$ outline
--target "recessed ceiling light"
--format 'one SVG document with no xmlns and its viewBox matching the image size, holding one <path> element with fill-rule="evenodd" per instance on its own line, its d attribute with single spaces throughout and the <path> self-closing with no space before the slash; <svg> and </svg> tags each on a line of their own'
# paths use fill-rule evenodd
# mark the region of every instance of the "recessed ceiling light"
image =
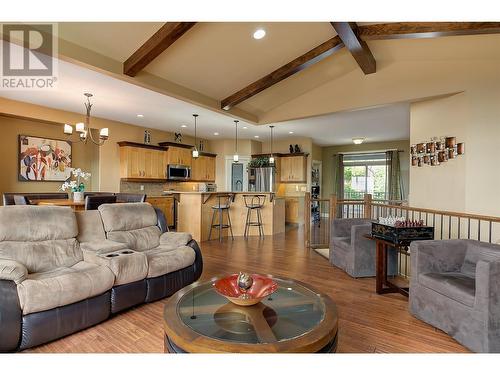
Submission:
<svg viewBox="0 0 500 375">
<path fill-rule="evenodd" d="M 243 126 L 243 129 L 247 129 L 247 126 Z"/>
<path fill-rule="evenodd" d="M 358 145 L 363 143 L 365 139 L 365 138 L 360 137 L 358 138 L 352 138 L 353 143 Z"/>
<path fill-rule="evenodd" d="M 218 132 L 214 132 L 213 134 L 214 136 L 218 136 L 220 134 Z"/>
<path fill-rule="evenodd" d="M 254 138 L 259 138 L 259 135 L 255 135 Z"/>
<path fill-rule="evenodd" d="M 188 126 L 186 125 L 181 125 L 181 128 L 186 128 Z"/>
<path fill-rule="evenodd" d="M 294 132 L 293 131 L 289 131 L 289 134 L 294 134 Z"/>
<path fill-rule="evenodd" d="M 142 114 L 137 114 L 138 119 L 139 118 L 143 118 L 145 116 Z"/>
<path fill-rule="evenodd" d="M 260 28 L 261 29 L 257 29 L 253 34 L 253 38 L 258 40 L 263 38 L 266 34 L 266 31 L 264 29 Z"/>
</svg>

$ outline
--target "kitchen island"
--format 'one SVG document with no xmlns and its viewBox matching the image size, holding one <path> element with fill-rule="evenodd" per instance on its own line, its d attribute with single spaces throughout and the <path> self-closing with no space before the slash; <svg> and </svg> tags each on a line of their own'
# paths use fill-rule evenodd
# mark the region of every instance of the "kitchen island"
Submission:
<svg viewBox="0 0 500 375">
<path fill-rule="evenodd" d="M 274 193 L 262 192 L 216 192 L 166 191 L 165 194 L 174 196 L 178 202 L 177 209 L 177 231 L 191 233 L 194 239 L 198 241 L 203 241 L 208 240 L 213 211 L 212 206 L 216 205 L 218 201 L 217 196 L 231 194 L 233 197 L 229 212 L 234 236 L 243 236 L 245 231 L 245 222 L 247 213 L 247 209 L 245 206 L 244 195 L 266 195 L 264 206 L 261 210 L 264 235 L 271 235 L 285 232 L 285 200 L 281 197 L 277 197 Z M 259 232 L 257 227 L 250 227 L 249 232 L 249 236 L 258 236 Z M 218 229 L 214 228 L 212 232 L 212 239 L 218 238 Z M 228 229 L 223 229 L 223 237 L 231 236 Z M 252 220 L 255 220 L 255 211 L 252 214 Z M 224 213 L 224 223 L 228 222 Z"/>
</svg>

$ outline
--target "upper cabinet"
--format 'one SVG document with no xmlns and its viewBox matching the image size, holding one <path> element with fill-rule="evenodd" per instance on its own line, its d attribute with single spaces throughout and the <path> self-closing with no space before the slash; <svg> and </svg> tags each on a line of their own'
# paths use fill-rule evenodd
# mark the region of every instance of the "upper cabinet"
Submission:
<svg viewBox="0 0 500 375">
<path fill-rule="evenodd" d="M 130 142 L 119 142 L 120 150 L 120 177 L 127 179 L 148 179 L 153 180 L 166 179 L 165 173 L 167 161 L 167 153 L 166 148 L 154 146 L 138 144 Z"/>
<path fill-rule="evenodd" d="M 173 142 L 160 142 L 159 145 L 163 147 L 168 147 L 167 156 L 167 164 L 173 164 L 187 166 L 192 167 L 192 151 L 193 145 L 182 144 Z"/>
<path fill-rule="evenodd" d="M 308 154 L 304 154 L 296 155 L 292 154 L 288 155 L 284 155 L 282 154 L 280 158 L 280 182 L 288 182 L 307 183 L 307 160 Z"/>
<path fill-rule="evenodd" d="M 216 178 L 215 166 L 216 162 L 216 154 L 210 154 L 206 153 L 204 154 L 200 153 L 199 157 L 195 159 L 192 159 L 192 171 L 191 178 L 193 181 L 206 182 L 214 182 Z"/>
<path fill-rule="evenodd" d="M 191 150 L 186 148 L 175 147 L 169 146 L 168 149 L 167 154 L 168 164 L 174 164 L 188 166 L 192 166 L 192 159 Z"/>
</svg>

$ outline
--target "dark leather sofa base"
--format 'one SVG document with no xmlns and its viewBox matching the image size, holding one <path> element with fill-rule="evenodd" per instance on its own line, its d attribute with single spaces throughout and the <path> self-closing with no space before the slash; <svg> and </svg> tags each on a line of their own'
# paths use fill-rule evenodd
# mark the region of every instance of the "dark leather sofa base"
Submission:
<svg viewBox="0 0 500 375">
<path fill-rule="evenodd" d="M 153 278 L 146 279 L 147 285 L 147 293 L 145 302 L 150 302 L 171 296 L 177 291 L 199 279 L 203 270 L 203 264 L 201 251 L 198 244 L 195 240 L 192 240 L 186 245 L 191 247 L 195 252 L 195 261 L 192 265 L 171 273 Z"/>
<path fill-rule="evenodd" d="M 14 281 L 0 280 L 0 294 L 2 302 L 0 305 L 0 327 L 2 327 L 0 334 L 0 352 L 7 352 L 16 350 L 20 341 L 21 331 L 22 312 L 20 306 L 17 290 L 17 286 Z"/>
<path fill-rule="evenodd" d="M 111 304 L 111 297 L 109 291 L 98 296 L 68 305 L 45 311 L 29 314 L 22 317 L 22 339 L 18 350 L 23 350 L 35 346 L 60 338 L 97 324 L 105 320 L 110 316 Z"/>
<path fill-rule="evenodd" d="M 117 313 L 121 311 L 136 305 L 144 303 L 146 298 L 147 288 L 147 284 L 145 279 L 126 284 L 113 287 L 111 291 L 111 313 Z"/>
</svg>

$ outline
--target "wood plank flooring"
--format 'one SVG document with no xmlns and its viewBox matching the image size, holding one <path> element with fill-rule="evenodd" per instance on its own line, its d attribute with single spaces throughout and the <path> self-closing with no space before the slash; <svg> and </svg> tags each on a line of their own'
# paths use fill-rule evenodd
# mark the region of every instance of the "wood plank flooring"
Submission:
<svg viewBox="0 0 500 375">
<path fill-rule="evenodd" d="M 467 350 L 444 333 L 412 317 L 407 311 L 408 301 L 402 296 L 394 294 L 386 295 L 375 295 L 375 282 L 374 278 L 364 279 L 353 279 L 342 271 L 330 265 L 327 260 L 311 250 L 304 249 L 302 228 L 295 227 L 280 235 L 261 239 L 254 237 L 247 240 L 237 236 L 234 241 L 226 240 L 220 243 L 216 240 L 204 242 L 201 246 L 204 259 L 204 268 L 202 279 L 208 279 L 216 275 L 242 271 L 268 273 L 297 279 L 316 286 L 319 290 L 329 295 L 337 304 L 339 315 L 339 352 L 361 353 L 440 352 L 467 352 Z M 143 305 L 120 314 L 96 326 L 48 344 L 29 350 L 29 352 L 98 353 L 140 353 L 163 352 L 162 310 L 165 300 Z"/>
</svg>

